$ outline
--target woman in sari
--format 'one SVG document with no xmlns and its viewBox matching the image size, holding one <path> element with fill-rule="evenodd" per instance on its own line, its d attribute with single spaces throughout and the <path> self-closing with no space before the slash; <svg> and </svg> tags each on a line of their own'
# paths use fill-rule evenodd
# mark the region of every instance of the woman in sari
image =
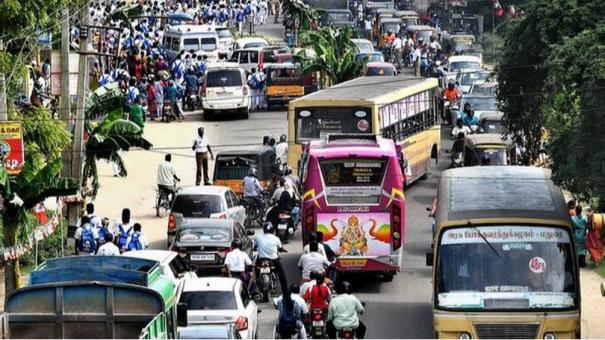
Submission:
<svg viewBox="0 0 605 340">
<path fill-rule="evenodd" d="M 601 237 L 601 227 L 597 228 L 595 224 L 594 218 L 594 214 L 590 214 L 589 219 L 589 225 L 591 226 L 588 231 L 586 238 L 586 245 L 592 261 L 596 264 L 599 265 L 602 259 L 602 249 L 603 249 Z"/>
</svg>

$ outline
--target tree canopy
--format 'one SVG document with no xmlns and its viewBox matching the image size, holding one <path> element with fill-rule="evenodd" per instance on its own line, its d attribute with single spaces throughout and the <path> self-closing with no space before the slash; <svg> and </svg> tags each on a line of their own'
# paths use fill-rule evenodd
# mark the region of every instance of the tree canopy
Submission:
<svg viewBox="0 0 605 340">
<path fill-rule="evenodd" d="M 601 1 L 535 0 L 523 7 L 524 19 L 511 24 L 506 36 L 504 49 L 498 70 L 499 83 L 499 96 L 502 101 L 505 123 L 509 132 L 515 132 L 517 140 L 527 148 L 534 160 L 542 149 L 541 144 L 545 141 L 545 150 L 550 158 L 555 181 L 564 186 L 583 200 L 591 201 L 594 208 L 605 209 L 605 150 L 602 146 L 605 140 L 602 128 L 605 123 L 605 99 L 601 94 L 605 81 L 605 19 L 602 15 L 605 11 L 605 3 Z"/>
</svg>

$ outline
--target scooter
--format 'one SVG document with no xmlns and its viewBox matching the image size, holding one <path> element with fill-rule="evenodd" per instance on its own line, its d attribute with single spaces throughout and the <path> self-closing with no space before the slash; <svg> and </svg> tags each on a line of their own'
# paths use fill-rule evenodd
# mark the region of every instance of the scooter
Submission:
<svg viewBox="0 0 605 340">
<path fill-rule="evenodd" d="M 271 295 L 277 295 L 279 285 L 279 281 L 272 262 L 269 260 L 262 260 L 259 265 L 258 270 L 258 275 L 257 284 L 260 291 L 262 295 L 262 302 L 268 302 Z"/>
<path fill-rule="evenodd" d="M 322 339 L 327 336 L 326 329 L 326 315 L 322 309 L 315 308 L 311 310 L 310 315 L 311 320 L 310 325 L 310 334 L 313 339 Z"/>
<path fill-rule="evenodd" d="M 186 109 L 190 111 L 194 111 L 199 105 L 200 100 L 199 99 L 198 93 L 196 89 L 190 89 L 186 95 L 185 101 L 185 105 L 184 109 Z"/>
<path fill-rule="evenodd" d="M 295 232 L 295 228 L 292 213 L 289 211 L 277 210 L 279 209 L 277 205 L 272 205 L 267 211 L 265 218 L 265 220 L 270 220 L 272 216 L 276 216 L 275 224 L 276 236 L 280 239 L 282 243 L 288 243 L 293 236 Z"/>
<path fill-rule="evenodd" d="M 451 169 L 452 168 L 457 168 L 464 167 L 464 153 L 462 152 L 456 152 L 452 157 Z"/>
</svg>

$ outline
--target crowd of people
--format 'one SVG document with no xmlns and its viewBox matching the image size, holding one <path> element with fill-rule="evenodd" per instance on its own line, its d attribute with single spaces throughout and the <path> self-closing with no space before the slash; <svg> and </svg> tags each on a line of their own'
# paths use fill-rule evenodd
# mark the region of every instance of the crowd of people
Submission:
<svg viewBox="0 0 605 340">
<path fill-rule="evenodd" d="M 119 255 L 124 252 L 147 249 L 149 243 L 143 234 L 141 224 L 131 221 L 131 213 L 129 209 L 123 209 L 121 218 L 112 223 L 109 218 L 105 218 L 101 219 L 95 212 L 95 208 L 93 203 L 86 204 L 86 214 L 80 218 L 77 224 L 77 228 L 74 235 L 75 243 L 75 255 L 83 256 L 96 255 Z"/>
</svg>

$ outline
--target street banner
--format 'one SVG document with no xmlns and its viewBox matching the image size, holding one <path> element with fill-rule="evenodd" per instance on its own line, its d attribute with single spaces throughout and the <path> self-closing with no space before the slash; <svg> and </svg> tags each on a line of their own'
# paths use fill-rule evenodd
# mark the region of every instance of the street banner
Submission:
<svg viewBox="0 0 605 340">
<path fill-rule="evenodd" d="M 19 122 L 0 122 L 0 156 L 6 167 L 7 172 L 12 175 L 19 174 L 22 169 L 24 160 L 23 133 L 21 123 Z"/>
</svg>

